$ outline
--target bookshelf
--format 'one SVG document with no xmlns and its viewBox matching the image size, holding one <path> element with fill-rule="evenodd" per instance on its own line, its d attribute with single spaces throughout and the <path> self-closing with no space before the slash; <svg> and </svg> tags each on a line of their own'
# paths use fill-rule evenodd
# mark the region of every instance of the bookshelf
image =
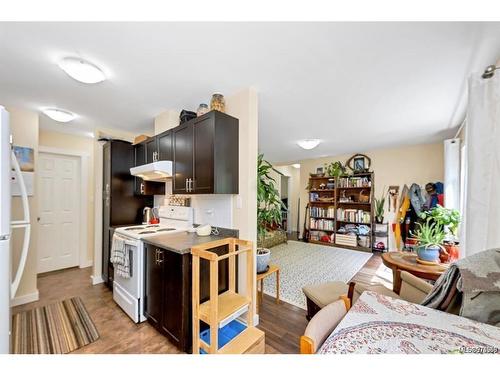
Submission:
<svg viewBox="0 0 500 375">
<path fill-rule="evenodd" d="M 373 241 L 374 209 L 373 202 L 374 172 L 352 174 L 335 177 L 310 177 L 308 186 L 309 196 L 309 219 L 308 223 L 309 231 L 309 242 L 369 252 L 372 251 Z"/>
</svg>

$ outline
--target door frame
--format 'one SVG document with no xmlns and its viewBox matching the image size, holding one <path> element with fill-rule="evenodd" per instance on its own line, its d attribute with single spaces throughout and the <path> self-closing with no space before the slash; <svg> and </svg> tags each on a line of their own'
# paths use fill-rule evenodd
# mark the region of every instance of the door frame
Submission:
<svg viewBox="0 0 500 375">
<path fill-rule="evenodd" d="M 71 150 L 44 146 L 38 146 L 38 153 L 46 153 L 65 156 L 79 157 L 80 161 L 80 198 L 79 202 L 80 208 L 79 228 L 80 236 L 78 256 L 79 260 L 79 268 L 85 268 L 93 265 L 93 260 L 89 259 L 87 255 L 88 239 L 88 233 L 89 229 L 88 224 L 88 172 L 89 154 L 85 152 Z"/>
</svg>

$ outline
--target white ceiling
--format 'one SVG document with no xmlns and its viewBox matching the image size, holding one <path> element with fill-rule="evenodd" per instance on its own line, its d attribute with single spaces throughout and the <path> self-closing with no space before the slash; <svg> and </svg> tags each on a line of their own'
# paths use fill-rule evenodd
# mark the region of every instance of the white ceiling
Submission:
<svg viewBox="0 0 500 375">
<path fill-rule="evenodd" d="M 0 103 L 35 110 L 48 106 L 71 110 L 80 116 L 75 122 L 61 125 L 41 115 L 42 128 L 87 132 L 95 126 L 111 127 L 139 133 L 152 130 L 153 117 L 166 109 L 196 109 L 200 102 L 208 102 L 212 92 L 232 93 L 243 87 L 254 86 L 259 92 L 259 147 L 269 161 L 290 162 L 302 159 L 397 145 L 437 141 L 451 135 L 464 117 L 466 100 L 466 79 L 472 71 L 480 71 L 500 58 L 500 23 L 336 23 L 0 23 Z M 69 78 L 56 64 L 61 57 L 79 55 L 98 65 L 107 73 L 109 80 L 96 85 L 84 85 Z M 297 147 L 296 141 L 305 138 L 319 138 L 323 141 L 316 149 L 307 151 Z"/>
</svg>

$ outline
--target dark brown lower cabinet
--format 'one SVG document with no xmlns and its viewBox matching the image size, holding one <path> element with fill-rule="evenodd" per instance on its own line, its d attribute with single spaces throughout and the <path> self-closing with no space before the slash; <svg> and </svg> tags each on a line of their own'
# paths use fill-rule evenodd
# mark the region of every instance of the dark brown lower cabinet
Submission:
<svg viewBox="0 0 500 375">
<path fill-rule="evenodd" d="M 183 255 L 145 243 L 145 292 L 144 305 L 145 315 L 149 322 L 159 331 L 166 336 L 180 349 L 186 352 L 191 352 L 191 320 L 190 316 L 191 308 L 191 283 L 189 279 L 191 275 L 191 254 Z"/>
<path fill-rule="evenodd" d="M 165 336 L 182 351 L 190 353 L 192 349 L 192 304 L 191 297 L 192 283 L 191 254 L 181 254 L 149 244 L 145 243 L 145 248 L 144 313 L 149 323 Z M 206 301 L 209 297 L 209 262 L 201 262 L 200 267 L 200 301 Z M 227 260 L 222 260 L 219 267 L 219 293 L 226 291 L 229 283 L 228 264 Z M 225 246 L 212 250 L 220 256 L 228 252 L 228 248 Z"/>
</svg>

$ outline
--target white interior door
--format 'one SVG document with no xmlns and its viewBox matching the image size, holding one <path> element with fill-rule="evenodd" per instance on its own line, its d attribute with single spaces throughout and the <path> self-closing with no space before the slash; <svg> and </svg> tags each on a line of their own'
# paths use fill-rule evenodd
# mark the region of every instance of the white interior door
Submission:
<svg viewBox="0 0 500 375">
<path fill-rule="evenodd" d="M 81 191 L 80 176 L 80 161 L 78 157 L 39 152 L 38 176 L 39 200 L 38 253 L 38 273 L 48 272 L 79 265 L 80 231 L 80 198 Z"/>
</svg>

